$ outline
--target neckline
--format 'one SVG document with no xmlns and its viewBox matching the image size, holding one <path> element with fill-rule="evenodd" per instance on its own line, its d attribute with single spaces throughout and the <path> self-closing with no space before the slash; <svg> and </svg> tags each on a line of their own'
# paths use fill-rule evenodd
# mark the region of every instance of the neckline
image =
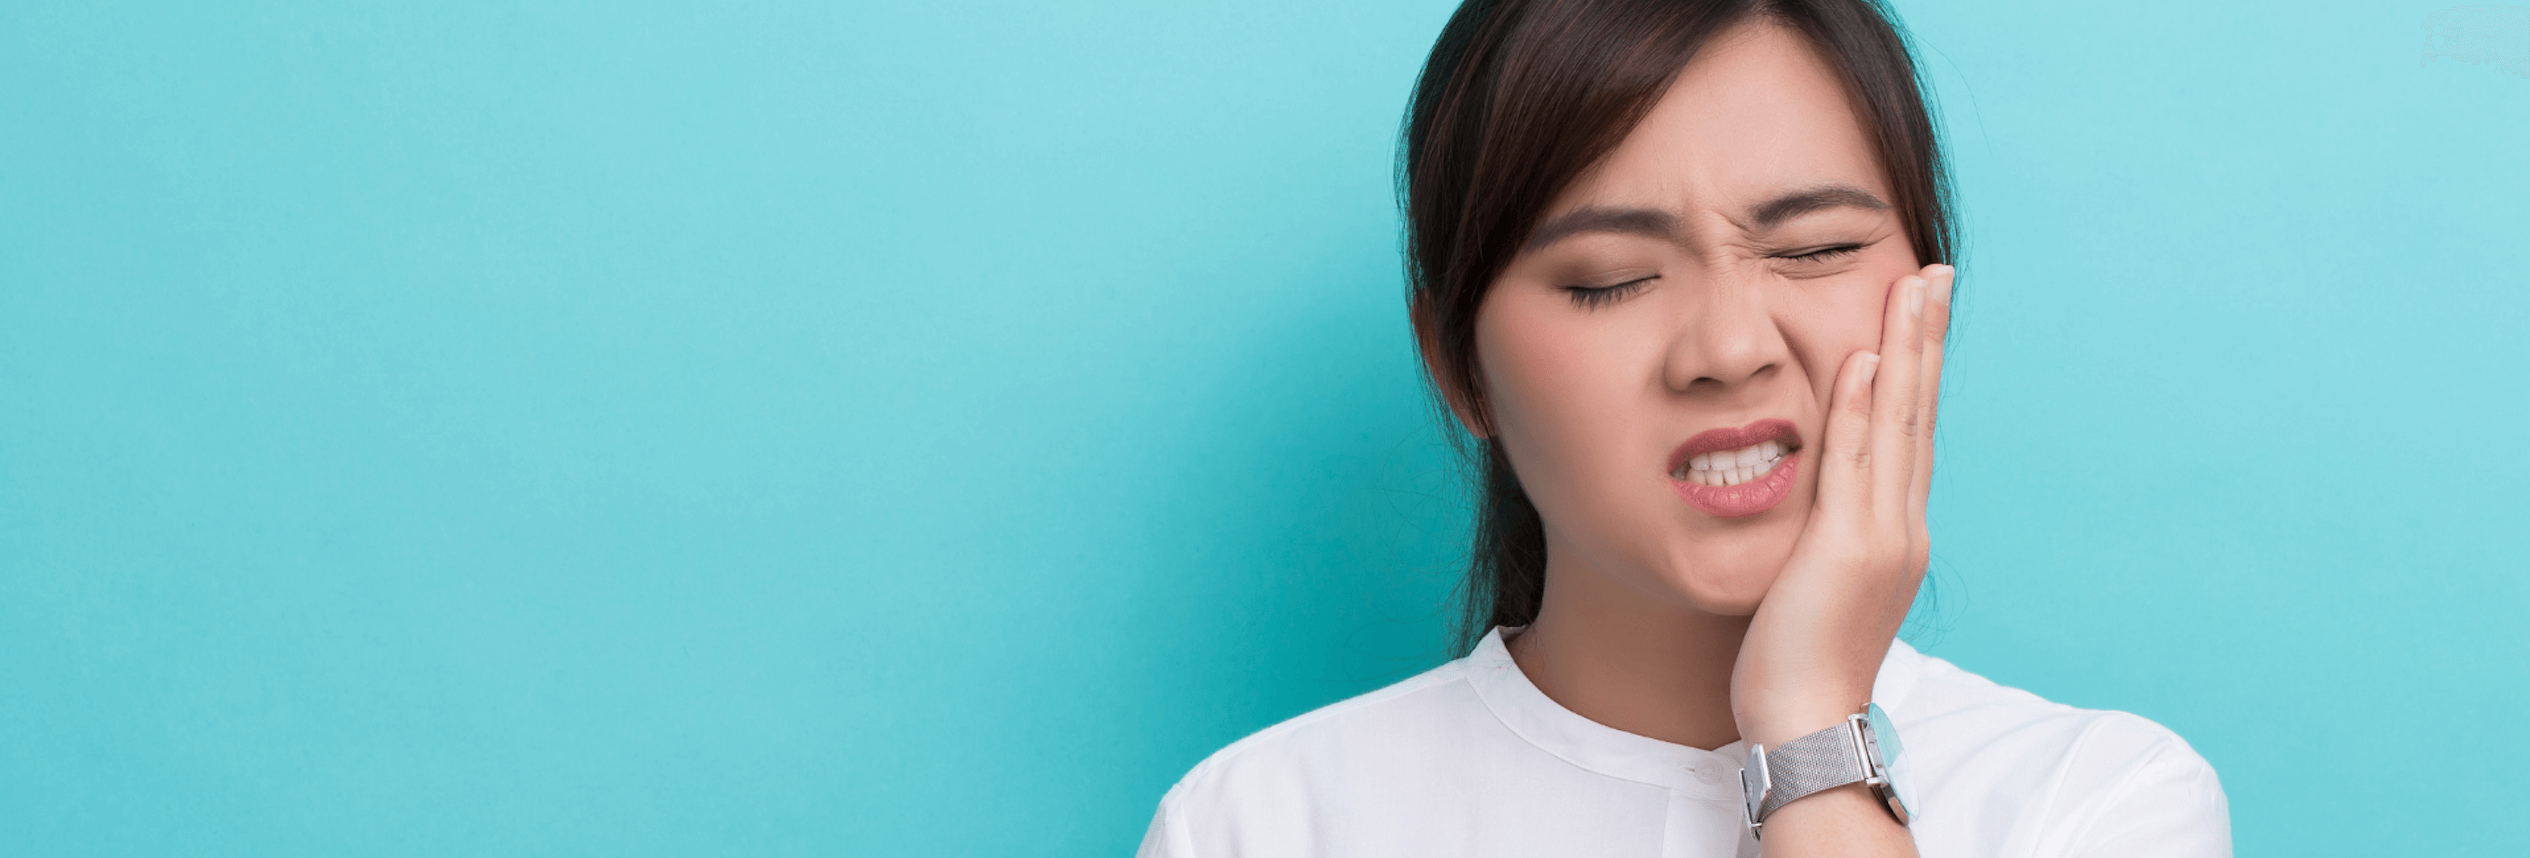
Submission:
<svg viewBox="0 0 2530 858">
<path fill-rule="evenodd" d="M 1739 772 L 1748 753 L 1744 739 L 1707 750 L 1639 735 L 1601 724 L 1566 708 L 1541 692 L 1510 657 L 1504 639 L 1506 630 L 1514 635 L 1526 627 L 1496 627 L 1463 660 L 1467 674 L 1480 699 L 1505 726 L 1525 741 L 1576 766 L 1608 776 L 1669 788 L 1702 798 L 1740 802 Z M 1901 640 L 1893 641 L 1874 682 L 1873 701 L 1891 710 L 1912 686 L 1920 654 Z"/>
</svg>

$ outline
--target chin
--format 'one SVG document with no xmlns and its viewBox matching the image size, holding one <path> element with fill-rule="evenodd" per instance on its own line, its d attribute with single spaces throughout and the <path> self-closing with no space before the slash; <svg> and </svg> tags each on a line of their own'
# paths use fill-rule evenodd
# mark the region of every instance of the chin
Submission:
<svg viewBox="0 0 2530 858">
<path fill-rule="evenodd" d="M 1704 612 L 1728 616 L 1752 616 L 1791 554 L 1790 540 L 1761 539 L 1764 534 L 1751 533 L 1740 539 L 1698 541 L 1676 546 L 1657 576 L 1689 605 Z"/>
<path fill-rule="evenodd" d="M 1752 616 L 1774 580 L 1774 570 L 1764 570 L 1752 575 L 1714 575 L 1710 569 L 1675 573 L 1666 576 L 1670 585 L 1677 590 L 1689 605 L 1703 612 L 1725 616 Z"/>
</svg>

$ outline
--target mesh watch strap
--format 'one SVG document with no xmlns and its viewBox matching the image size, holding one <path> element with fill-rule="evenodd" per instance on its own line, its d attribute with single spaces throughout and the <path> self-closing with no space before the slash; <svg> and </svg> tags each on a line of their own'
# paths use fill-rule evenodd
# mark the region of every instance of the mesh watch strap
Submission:
<svg viewBox="0 0 2530 858">
<path fill-rule="evenodd" d="M 1816 792 L 1869 779 L 1868 765 L 1862 758 L 1854 721 L 1848 720 L 1765 751 L 1766 769 L 1771 787 L 1758 814 L 1760 822 L 1782 805 Z"/>
</svg>

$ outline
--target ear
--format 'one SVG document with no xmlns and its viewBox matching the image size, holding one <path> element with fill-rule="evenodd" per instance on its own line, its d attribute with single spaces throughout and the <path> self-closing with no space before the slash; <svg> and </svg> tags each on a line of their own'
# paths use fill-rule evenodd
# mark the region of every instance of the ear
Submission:
<svg viewBox="0 0 2530 858">
<path fill-rule="evenodd" d="M 1411 302 L 1410 313 L 1420 356 L 1430 382 L 1435 390 L 1439 391 L 1462 428 L 1479 439 L 1489 438 L 1489 429 L 1471 404 L 1469 392 L 1460 388 L 1458 375 L 1446 364 L 1439 337 L 1439 324 L 1428 301 L 1418 294 Z"/>
</svg>

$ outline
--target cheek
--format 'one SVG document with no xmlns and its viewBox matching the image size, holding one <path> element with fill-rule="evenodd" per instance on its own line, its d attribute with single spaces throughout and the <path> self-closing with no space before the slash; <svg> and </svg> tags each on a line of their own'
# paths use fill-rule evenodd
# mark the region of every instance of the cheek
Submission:
<svg viewBox="0 0 2530 858">
<path fill-rule="evenodd" d="M 1540 440 L 1550 444 L 1558 429 L 1556 417 L 1574 404 L 1576 390 L 1556 381 L 1574 377 L 1573 356 L 1561 348 L 1561 339 L 1553 330 L 1504 320 L 1502 313 L 1490 312 L 1480 319 L 1476 336 L 1478 354 L 1497 442 L 1517 448 L 1535 447 Z"/>
<path fill-rule="evenodd" d="M 1913 269 L 1875 270 L 1857 273 L 1804 291 L 1786 320 L 1787 333 L 1810 377 L 1814 397 L 1823 407 L 1831 396 L 1834 379 L 1848 357 L 1858 352 L 1879 350 L 1887 296 L 1890 286 Z"/>
<path fill-rule="evenodd" d="M 1630 447 L 1622 440 L 1627 428 L 1645 423 L 1627 380 L 1634 377 L 1625 344 L 1605 330 L 1571 322 L 1535 307 L 1524 316 L 1506 309 L 1479 319 L 1476 348 L 1486 381 L 1488 401 L 1498 440 L 1521 468 L 1522 483 L 1543 503 L 1555 496 L 1575 497 L 1586 484 L 1618 468 Z"/>
</svg>

